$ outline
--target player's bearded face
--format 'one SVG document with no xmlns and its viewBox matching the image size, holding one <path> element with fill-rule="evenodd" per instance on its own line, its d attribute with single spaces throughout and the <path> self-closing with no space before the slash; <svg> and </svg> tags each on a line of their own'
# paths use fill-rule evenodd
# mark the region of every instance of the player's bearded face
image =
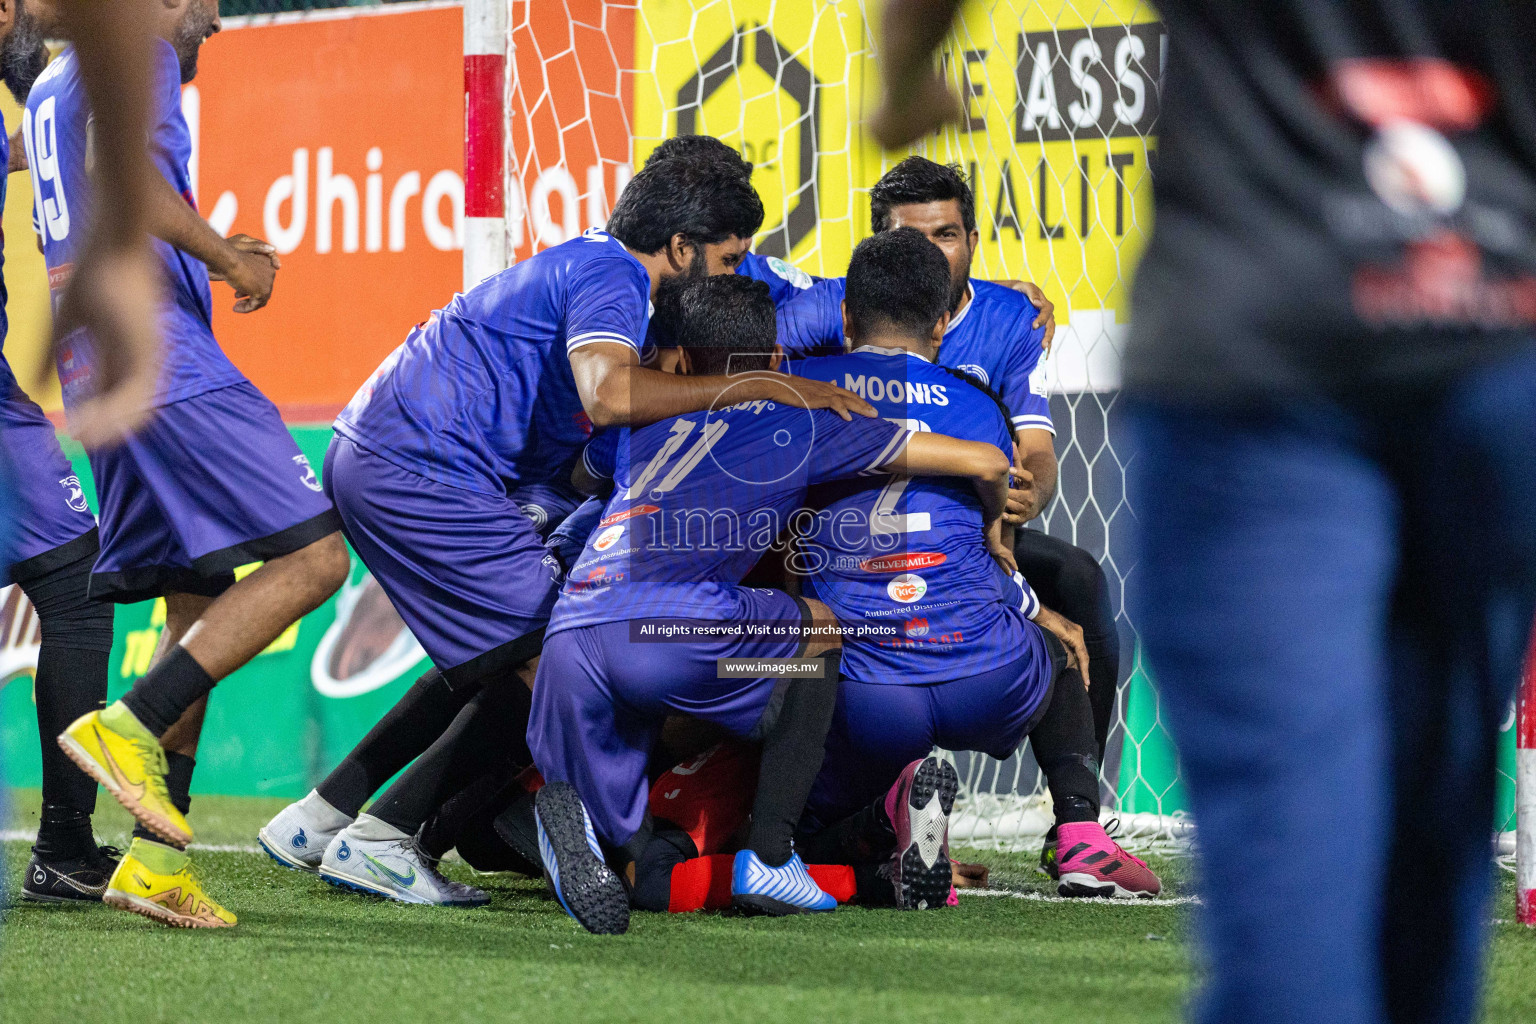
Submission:
<svg viewBox="0 0 1536 1024">
<path fill-rule="evenodd" d="M 24 103 L 33 84 L 48 62 L 49 56 L 41 26 L 33 16 L 24 0 L 15 5 L 15 18 L 11 31 L 0 48 L 0 76 L 19 103 Z"/>
<path fill-rule="evenodd" d="M 969 270 L 974 252 L 974 232 L 965 231 L 960 204 L 954 200 L 897 205 L 891 209 L 890 228 L 911 227 L 921 232 L 943 251 L 950 264 L 952 281 L 950 300 L 950 311 L 955 312 L 965 298 L 969 281 Z"/>
<path fill-rule="evenodd" d="M 680 295 L 684 285 L 708 276 L 709 272 L 704 245 L 694 245 L 688 267 L 683 273 L 662 279 L 659 283 L 654 301 L 653 327 L 658 337 L 668 339 L 668 344 L 675 343 L 670 339 L 676 339 L 681 318 Z"/>
<path fill-rule="evenodd" d="M 217 8 L 201 0 L 190 0 L 176 28 L 175 38 L 171 41 L 178 57 L 182 85 L 191 82 L 196 76 L 199 53 L 202 43 L 218 29 L 218 19 Z"/>
</svg>

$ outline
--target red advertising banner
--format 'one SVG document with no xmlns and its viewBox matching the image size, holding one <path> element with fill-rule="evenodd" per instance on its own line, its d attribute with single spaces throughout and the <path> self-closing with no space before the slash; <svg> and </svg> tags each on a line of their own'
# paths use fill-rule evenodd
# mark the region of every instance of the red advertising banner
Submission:
<svg viewBox="0 0 1536 1024">
<path fill-rule="evenodd" d="M 414 4 L 402 9 L 350 10 L 274 18 L 232 19 L 205 46 L 197 79 L 183 91 L 183 107 L 197 143 L 194 174 L 201 211 L 222 232 L 242 231 L 275 244 L 283 261 L 271 304 L 254 314 L 234 315 L 229 291 L 216 285 L 215 335 L 236 364 L 293 420 L 328 421 L 413 325 L 450 300 L 460 284 L 464 217 L 462 19 L 458 5 Z"/>
</svg>

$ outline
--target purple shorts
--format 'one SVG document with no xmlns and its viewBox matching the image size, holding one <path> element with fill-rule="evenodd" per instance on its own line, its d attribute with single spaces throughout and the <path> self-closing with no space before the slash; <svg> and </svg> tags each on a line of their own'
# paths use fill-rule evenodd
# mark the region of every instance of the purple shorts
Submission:
<svg viewBox="0 0 1536 1024">
<path fill-rule="evenodd" d="M 510 498 L 533 524 L 541 542 L 548 543 L 548 539 L 585 500 L 585 496 L 566 486 L 555 483 L 521 485 L 510 494 Z"/>
<path fill-rule="evenodd" d="M 784 681 L 772 678 L 717 679 L 717 661 L 722 658 L 786 658 L 798 656 L 802 648 L 798 638 L 730 637 L 682 642 L 642 641 L 632 638 L 632 621 L 621 621 L 565 629 L 546 637 L 534 689 L 527 739 L 536 765 L 546 780 L 572 782 L 585 803 L 599 838 L 620 847 L 642 827 L 648 803 L 647 765 L 660 729 L 668 714 L 690 715 L 722 726 L 736 736 L 755 739 L 782 698 Z M 752 621 L 809 624 L 809 614 L 803 602 L 779 591 L 739 587 Z"/>
<path fill-rule="evenodd" d="M 247 381 L 159 407 L 144 428 L 128 442 L 90 456 L 100 504 L 101 552 L 91 578 L 91 596 L 125 604 L 176 592 L 217 596 L 234 583 L 234 568 L 290 554 L 339 530 L 340 522 L 306 457 L 299 450 L 271 402 Z"/>
<path fill-rule="evenodd" d="M 1044 663 L 1031 652 L 994 670 L 943 683 L 914 685 L 841 681 L 823 765 L 810 794 L 800 828 L 813 833 L 864 808 L 888 790 L 907 763 L 926 756 L 936 746 L 955 751 L 977 751 L 1002 760 L 1012 755 L 1043 716 L 1065 661 L 1065 651 L 1055 637 L 1042 630 L 1049 656 Z"/>
<path fill-rule="evenodd" d="M 531 520 L 511 497 L 485 494 L 431 481 L 337 435 L 330 444 L 324 472 L 326 489 L 340 511 L 345 536 L 432 660 L 451 682 L 464 681 L 519 664 L 538 652 L 537 641 L 548 621 L 561 582 L 559 564 L 547 553 Z"/>
<path fill-rule="evenodd" d="M 0 456 L 10 463 L 9 482 L 9 572 L 0 558 L 0 585 L 28 580 L 96 552 L 98 545 L 96 523 L 88 508 L 82 485 L 60 447 L 55 428 L 38 407 L 19 389 L 5 364 L 0 361 Z"/>
</svg>

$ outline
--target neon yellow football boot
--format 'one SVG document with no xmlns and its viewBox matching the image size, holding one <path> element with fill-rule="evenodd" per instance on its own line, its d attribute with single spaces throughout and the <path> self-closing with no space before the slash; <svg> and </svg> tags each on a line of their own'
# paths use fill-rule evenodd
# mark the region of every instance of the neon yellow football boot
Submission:
<svg viewBox="0 0 1536 1024">
<path fill-rule="evenodd" d="M 195 874 L 189 855 L 185 852 L 163 844 L 136 837 L 109 881 L 102 901 L 112 907 L 138 914 L 173 927 L 192 928 L 211 928 L 234 927 L 237 917 L 209 898 Z"/>
<path fill-rule="evenodd" d="M 145 828 L 179 849 L 192 841 L 192 831 L 184 816 L 171 801 L 165 779 L 167 764 L 164 752 L 155 736 L 146 729 L 122 702 L 118 700 L 101 712 L 92 712 L 76 720 L 58 738 L 59 745 L 75 764 L 105 787 Z"/>
</svg>

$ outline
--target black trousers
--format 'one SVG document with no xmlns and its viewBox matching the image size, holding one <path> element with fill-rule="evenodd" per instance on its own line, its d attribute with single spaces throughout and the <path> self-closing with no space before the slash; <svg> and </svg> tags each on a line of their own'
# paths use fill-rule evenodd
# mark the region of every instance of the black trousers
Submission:
<svg viewBox="0 0 1536 1024">
<path fill-rule="evenodd" d="M 1100 763 L 1105 764 L 1106 746 L 1120 683 L 1120 640 L 1107 579 L 1097 559 L 1085 550 L 1037 529 L 1018 529 L 1014 549 L 1018 567 L 1044 605 L 1082 627 L 1089 660 L 1088 691 L 1093 714 L 1095 739 Z M 1114 771 L 1106 764 L 1106 778 L 1113 779 Z"/>
</svg>

